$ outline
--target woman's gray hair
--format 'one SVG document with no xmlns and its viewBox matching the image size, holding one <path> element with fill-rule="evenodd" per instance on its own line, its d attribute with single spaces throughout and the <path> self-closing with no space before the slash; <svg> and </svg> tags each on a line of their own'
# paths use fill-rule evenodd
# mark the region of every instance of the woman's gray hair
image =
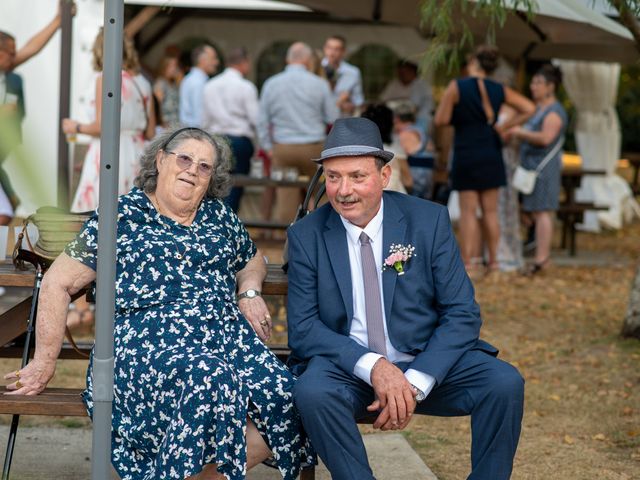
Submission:
<svg viewBox="0 0 640 480">
<path fill-rule="evenodd" d="M 228 143 L 222 136 L 212 135 L 198 128 L 177 128 L 163 133 L 157 136 L 151 141 L 140 159 L 140 170 L 133 184 L 147 193 L 152 193 L 156 191 L 158 172 L 155 160 L 159 151 L 173 151 L 186 140 L 193 139 L 209 143 L 213 147 L 215 154 L 213 171 L 205 196 L 212 198 L 224 199 L 228 194 L 232 186 L 231 167 L 231 153 Z"/>
</svg>

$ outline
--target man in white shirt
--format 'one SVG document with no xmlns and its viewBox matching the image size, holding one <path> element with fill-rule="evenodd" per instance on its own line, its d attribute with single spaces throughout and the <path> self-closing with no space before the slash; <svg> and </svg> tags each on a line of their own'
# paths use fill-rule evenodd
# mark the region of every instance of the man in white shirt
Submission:
<svg viewBox="0 0 640 480">
<path fill-rule="evenodd" d="M 200 45 L 193 50 L 191 55 L 192 59 L 192 68 L 182 81 L 180 85 L 180 95 L 179 116 L 180 122 L 183 126 L 194 127 L 202 127 L 202 119 L 203 89 L 210 76 L 215 73 L 219 64 L 219 60 L 215 49 L 209 45 Z"/>
<path fill-rule="evenodd" d="M 357 114 L 356 109 L 360 108 L 364 103 L 364 98 L 362 85 L 361 72 L 357 67 L 344 61 L 346 50 L 346 39 L 338 35 L 332 35 L 326 39 L 323 49 L 324 57 L 322 61 L 322 65 L 329 81 L 332 87 L 333 95 L 342 117 L 348 117 Z"/>
<path fill-rule="evenodd" d="M 385 88 L 380 97 L 380 100 L 388 104 L 404 102 L 408 101 L 415 107 L 416 115 L 416 124 L 422 128 L 425 133 L 429 131 L 431 112 L 433 108 L 433 99 L 429 86 L 424 79 L 418 76 L 418 68 L 416 64 L 408 61 L 403 60 L 398 63 L 397 68 L 397 78 L 393 79 Z"/>
<path fill-rule="evenodd" d="M 235 48 L 227 56 L 227 67 L 222 73 L 208 81 L 204 88 L 203 99 L 203 128 L 208 131 L 217 134 L 225 135 L 228 139 L 234 158 L 233 174 L 248 174 L 250 169 L 250 162 L 254 152 L 253 140 L 255 136 L 258 112 L 258 94 L 256 86 L 245 78 L 250 72 L 250 64 L 247 51 L 243 48 Z M 226 201 L 234 211 L 238 212 L 243 189 L 239 187 L 234 187 Z"/>
<path fill-rule="evenodd" d="M 292 225 L 288 231 L 288 339 L 292 352 L 289 364 L 298 379 L 294 389 L 294 399 L 309 438 L 334 480 L 374 480 L 356 420 L 372 416 L 374 429 L 403 430 L 415 414 L 445 416 L 472 416 L 471 479 L 508 480 L 520 434 L 524 397 L 524 382 L 516 368 L 496 358 L 498 350 L 479 338 L 481 322 L 480 311 L 456 243 L 446 207 L 411 196 L 383 190 L 389 183 L 391 152 L 385 151 L 377 125 L 365 118 L 348 118 L 336 120 L 318 160 L 323 165 L 329 202 Z"/>
</svg>

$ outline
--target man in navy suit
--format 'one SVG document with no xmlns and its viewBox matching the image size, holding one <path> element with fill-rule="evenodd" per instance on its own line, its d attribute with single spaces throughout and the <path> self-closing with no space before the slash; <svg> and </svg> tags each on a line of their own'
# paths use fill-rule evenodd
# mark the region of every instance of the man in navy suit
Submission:
<svg viewBox="0 0 640 480">
<path fill-rule="evenodd" d="M 403 430 L 414 413 L 443 416 L 472 415 L 472 470 L 469 479 L 509 479 L 520 433 L 523 410 L 524 382 L 516 368 L 496 358 L 497 350 L 479 338 L 481 319 L 471 282 L 465 272 L 446 209 L 428 201 L 384 190 L 392 171 L 387 163 L 394 155 L 384 150 L 377 126 L 365 118 L 349 118 L 336 121 L 319 160 L 323 165 L 329 202 L 289 228 L 288 311 L 289 343 L 292 350 L 291 367 L 299 377 L 295 389 L 295 401 L 310 439 L 335 480 L 374 479 L 355 420 L 374 415 L 374 427 L 383 430 Z"/>
</svg>

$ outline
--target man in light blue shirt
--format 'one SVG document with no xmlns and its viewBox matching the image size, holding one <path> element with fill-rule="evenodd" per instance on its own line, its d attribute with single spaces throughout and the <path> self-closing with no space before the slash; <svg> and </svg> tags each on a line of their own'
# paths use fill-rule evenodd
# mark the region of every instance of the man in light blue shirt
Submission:
<svg viewBox="0 0 640 480">
<path fill-rule="evenodd" d="M 425 133 L 429 133 L 429 129 L 431 122 L 431 112 L 433 108 L 433 99 L 431 94 L 430 87 L 424 79 L 419 77 L 418 72 L 418 67 L 415 63 L 405 60 L 401 60 L 397 66 L 397 78 L 390 81 L 380 96 L 380 100 L 386 103 L 393 108 L 392 103 L 398 104 L 403 101 L 408 101 L 414 106 L 415 110 L 416 124 L 420 126 Z"/>
<path fill-rule="evenodd" d="M 260 109 L 257 128 L 258 136 L 261 147 L 268 152 L 272 160 L 272 175 L 279 170 L 287 168 L 296 169 L 300 175 L 312 176 L 317 167 L 311 160 L 319 156 L 326 133 L 327 126 L 336 120 L 338 112 L 327 81 L 309 71 L 312 57 L 312 49 L 304 43 L 298 42 L 291 45 L 287 53 L 287 66 L 284 71 L 270 78 L 264 83 L 260 100 Z M 299 189 L 289 188 L 278 188 L 272 218 L 277 221 L 286 222 L 292 221 L 301 198 Z"/>
<path fill-rule="evenodd" d="M 214 48 L 208 45 L 200 45 L 193 50 L 192 55 L 192 62 L 193 66 L 180 85 L 180 100 L 179 115 L 180 123 L 185 126 L 198 127 L 202 127 L 202 116 L 203 94 L 205 84 L 209 80 L 209 76 L 214 74 L 219 64 L 219 60 L 216 52 Z"/>
<path fill-rule="evenodd" d="M 323 49 L 324 57 L 322 61 L 322 65 L 332 86 L 334 99 L 340 111 L 341 117 L 348 117 L 356 115 L 356 109 L 360 108 L 364 103 L 364 99 L 361 75 L 360 70 L 355 66 L 344 61 L 344 57 L 346 52 L 346 42 L 345 38 L 334 34 L 326 39 Z"/>
</svg>

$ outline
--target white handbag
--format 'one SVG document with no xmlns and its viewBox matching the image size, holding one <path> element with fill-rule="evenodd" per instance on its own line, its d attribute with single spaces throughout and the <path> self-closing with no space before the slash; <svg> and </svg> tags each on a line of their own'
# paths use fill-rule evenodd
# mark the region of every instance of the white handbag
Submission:
<svg viewBox="0 0 640 480">
<path fill-rule="evenodd" d="M 524 194 L 530 194 L 533 192 L 538 175 L 555 156 L 563 146 L 564 140 L 564 136 L 561 136 L 554 147 L 545 157 L 535 170 L 530 170 L 526 169 L 520 165 L 517 167 L 512 178 L 512 184 L 513 188 Z"/>
</svg>

